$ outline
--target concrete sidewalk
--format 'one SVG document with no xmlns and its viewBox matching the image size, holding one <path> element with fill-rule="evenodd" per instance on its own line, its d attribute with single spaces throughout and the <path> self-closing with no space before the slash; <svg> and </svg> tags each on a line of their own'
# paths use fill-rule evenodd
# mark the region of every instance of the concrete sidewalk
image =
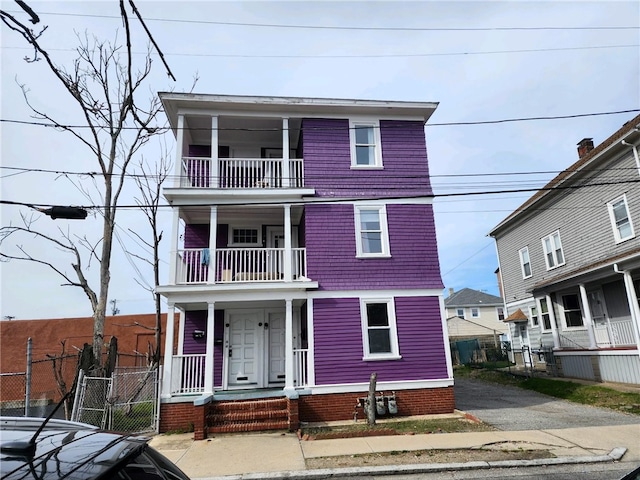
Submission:
<svg viewBox="0 0 640 480">
<path fill-rule="evenodd" d="M 204 441 L 193 441 L 193 433 L 155 436 L 150 443 L 175 463 L 190 477 L 196 479 L 264 473 L 271 479 L 325 477 L 329 474 L 341 473 L 345 475 L 368 472 L 381 474 L 401 471 L 405 473 L 430 472 L 441 470 L 483 468 L 506 466 L 504 462 L 471 462 L 467 464 L 434 464 L 331 470 L 306 470 L 305 458 L 325 457 L 395 451 L 409 451 L 435 449 L 547 449 L 557 458 L 505 462 L 508 466 L 571 463 L 586 463 L 620 460 L 640 463 L 640 424 L 603 427 L 594 427 L 548 430 L 502 431 L 350 438 L 326 440 L 302 441 L 293 433 L 274 433 L 218 435 Z"/>
</svg>

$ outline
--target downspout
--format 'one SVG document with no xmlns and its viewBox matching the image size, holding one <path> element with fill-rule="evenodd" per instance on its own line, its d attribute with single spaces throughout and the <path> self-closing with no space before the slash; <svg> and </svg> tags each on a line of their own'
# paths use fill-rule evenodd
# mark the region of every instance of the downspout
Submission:
<svg viewBox="0 0 640 480">
<path fill-rule="evenodd" d="M 632 279 L 630 273 L 625 270 L 620 270 L 616 262 L 613 266 L 615 272 L 623 275 L 626 292 L 627 297 L 631 313 L 632 321 L 638 354 L 640 357 L 640 308 L 635 292 Z"/>
</svg>

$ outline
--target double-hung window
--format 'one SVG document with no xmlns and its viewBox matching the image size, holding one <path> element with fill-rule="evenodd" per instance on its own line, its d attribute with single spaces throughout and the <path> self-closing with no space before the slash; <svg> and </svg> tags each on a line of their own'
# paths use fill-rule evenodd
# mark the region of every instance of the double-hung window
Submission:
<svg viewBox="0 0 640 480">
<path fill-rule="evenodd" d="M 539 325 L 538 309 L 534 306 L 533 306 L 529 308 L 530 312 L 530 315 L 531 325 L 535 327 Z M 550 329 L 550 324 L 549 327 Z"/>
<path fill-rule="evenodd" d="M 546 298 L 541 298 L 539 301 L 541 318 L 543 330 L 547 331 L 551 330 L 551 318 L 549 310 L 549 306 Z"/>
<path fill-rule="evenodd" d="M 238 246 L 261 246 L 262 242 L 261 230 L 259 228 L 247 227 L 235 227 L 231 226 L 229 230 L 229 245 Z"/>
<path fill-rule="evenodd" d="M 570 294 L 568 295 L 563 295 L 562 297 L 564 317 L 565 324 L 567 328 L 577 327 L 581 327 L 584 325 L 578 294 Z"/>
<path fill-rule="evenodd" d="M 523 247 L 519 252 L 521 266 L 523 278 L 524 279 L 528 278 L 532 276 L 532 272 L 530 260 L 528 247 Z"/>
<path fill-rule="evenodd" d="M 364 360 L 388 359 L 395 359 L 400 358 L 399 353 L 394 304 L 393 299 L 361 299 L 361 311 L 363 338 Z"/>
<path fill-rule="evenodd" d="M 384 205 L 380 206 L 368 205 L 355 205 L 355 214 L 356 248 L 358 257 L 390 257 L 386 209 Z"/>
<path fill-rule="evenodd" d="M 463 319 L 465 318 L 465 312 L 464 308 L 458 308 L 456 311 L 456 316 Z"/>
<path fill-rule="evenodd" d="M 619 243 L 634 237 L 635 235 L 633 225 L 629 213 L 626 195 L 624 195 L 607 204 L 613 229 L 615 241 Z"/>
<path fill-rule="evenodd" d="M 350 121 L 350 128 L 351 158 L 351 168 L 382 168 L 382 157 L 379 124 L 377 121 Z"/>
<path fill-rule="evenodd" d="M 502 307 L 496 307 L 497 316 L 499 321 L 503 321 L 505 317 L 504 312 L 504 308 Z"/>
<path fill-rule="evenodd" d="M 562 247 L 559 231 L 557 231 L 542 239 L 543 248 L 545 256 L 546 265 L 548 270 L 564 265 L 565 262 Z"/>
<path fill-rule="evenodd" d="M 473 307 L 471 309 L 471 314 L 472 318 L 478 318 L 480 317 L 479 308 Z"/>
</svg>

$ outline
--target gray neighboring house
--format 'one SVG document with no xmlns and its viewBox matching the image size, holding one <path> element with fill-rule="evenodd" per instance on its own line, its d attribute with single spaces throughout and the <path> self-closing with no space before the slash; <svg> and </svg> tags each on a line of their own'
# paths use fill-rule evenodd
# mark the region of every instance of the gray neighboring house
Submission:
<svg viewBox="0 0 640 480">
<path fill-rule="evenodd" d="M 502 298 L 476 290 L 465 288 L 457 292 L 450 288 L 449 295 L 444 301 L 448 328 L 449 341 L 464 339 L 483 337 L 490 342 L 498 342 L 505 339 L 503 335 L 508 332 L 508 327 L 504 322 L 504 303 Z"/>
<path fill-rule="evenodd" d="M 514 351 L 528 346 L 531 350 L 546 349 L 546 364 L 562 376 L 592 380 L 640 384 L 640 310 L 638 299 L 640 288 L 640 202 L 640 114 L 596 147 L 590 138 L 578 143 L 578 161 L 559 174 L 490 232 L 496 243 L 508 324 L 510 328 Z"/>
</svg>

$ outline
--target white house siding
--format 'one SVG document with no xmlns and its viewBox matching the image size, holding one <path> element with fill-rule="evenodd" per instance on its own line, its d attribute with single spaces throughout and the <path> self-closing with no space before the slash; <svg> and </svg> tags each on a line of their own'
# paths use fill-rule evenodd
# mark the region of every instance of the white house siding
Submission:
<svg viewBox="0 0 640 480">
<path fill-rule="evenodd" d="M 477 328 L 472 325 L 477 324 L 483 326 L 478 328 L 485 331 L 484 335 L 492 334 L 492 330 L 496 330 L 499 333 L 506 333 L 508 329 L 504 322 L 498 319 L 497 309 L 497 305 L 492 306 L 485 306 L 479 307 L 475 306 L 471 307 L 448 307 L 446 310 L 446 316 L 450 319 L 457 316 L 457 308 L 465 308 L 465 319 L 469 322 L 461 322 L 460 327 L 462 329 L 467 329 L 475 332 Z M 479 308 L 479 317 L 471 317 L 471 308 Z M 478 333 L 471 333 L 472 336 Z"/>
<path fill-rule="evenodd" d="M 500 233 L 497 246 L 506 303 L 525 299 L 530 295 L 535 284 L 551 281 L 571 271 L 640 247 L 640 184 L 628 182 L 639 174 L 630 148 L 626 148 L 605 164 L 600 164 L 578 180 L 579 184 L 620 182 L 615 185 L 607 185 L 566 190 L 560 194 L 552 195 L 553 206 L 548 201 L 537 204 L 534 213 L 518 221 L 517 226 Z M 607 203 L 626 193 L 628 206 L 636 237 L 616 245 Z M 560 234 L 565 264 L 549 271 L 546 267 L 544 253 L 541 239 L 557 230 Z M 518 250 L 528 245 L 533 276 L 523 280 Z"/>
<path fill-rule="evenodd" d="M 616 354 L 608 354 L 604 352 L 600 354 L 594 354 L 584 355 L 569 353 L 556 353 L 556 359 L 561 363 L 563 376 L 595 381 L 640 384 L 640 358 L 636 351 L 631 350 L 627 353 L 622 351 Z"/>
</svg>

